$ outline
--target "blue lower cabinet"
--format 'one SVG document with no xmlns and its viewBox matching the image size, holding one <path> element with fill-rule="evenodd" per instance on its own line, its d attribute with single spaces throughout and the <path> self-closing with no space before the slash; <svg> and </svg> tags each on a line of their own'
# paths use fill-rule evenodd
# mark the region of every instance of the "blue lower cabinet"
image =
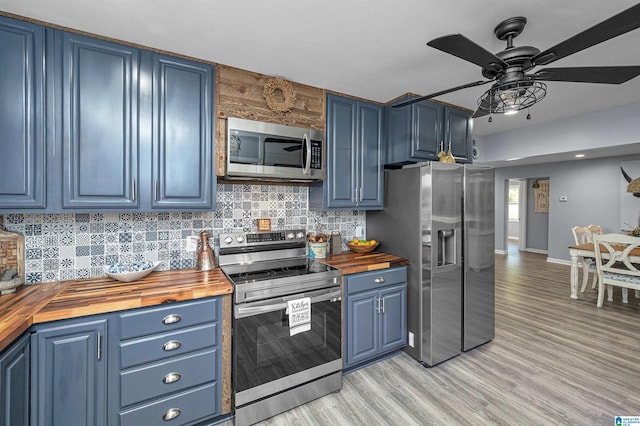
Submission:
<svg viewBox="0 0 640 426">
<path fill-rule="evenodd" d="M 221 325 L 222 297 L 204 299 L 127 311 L 117 315 L 117 352 L 111 352 L 115 361 L 112 367 L 117 375 L 112 376 L 110 423 L 123 425 L 187 425 L 211 419 L 221 414 L 222 406 L 221 384 L 222 358 L 221 350 L 222 334 Z"/>
<path fill-rule="evenodd" d="M 107 362 L 104 350 L 106 346 L 107 326 L 108 321 L 106 317 L 97 317 L 89 319 L 69 320 L 42 324 L 35 327 L 31 339 L 33 354 L 31 365 L 32 371 L 32 425 L 63 426 L 71 426 L 102 425 L 106 424 L 107 403 Z"/>
<path fill-rule="evenodd" d="M 344 352 L 344 368 L 348 369 L 373 360 L 386 354 L 402 348 L 406 345 L 407 335 L 406 266 L 345 276 L 345 290 L 346 298 L 344 320 L 345 335 Z"/>
<path fill-rule="evenodd" d="M 0 356 L 0 425 L 13 426 L 25 426 L 29 424 L 29 401 L 30 357 L 30 337 L 27 333 L 3 352 Z"/>
</svg>

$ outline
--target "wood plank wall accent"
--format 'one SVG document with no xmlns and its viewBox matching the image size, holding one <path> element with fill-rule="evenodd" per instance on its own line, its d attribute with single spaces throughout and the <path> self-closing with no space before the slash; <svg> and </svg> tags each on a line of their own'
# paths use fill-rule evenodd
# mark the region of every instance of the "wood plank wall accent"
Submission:
<svg viewBox="0 0 640 426">
<path fill-rule="evenodd" d="M 296 103 L 293 109 L 287 113 L 279 114 L 269 109 L 263 95 L 264 86 L 271 77 L 261 74 L 218 64 L 216 75 L 216 90 L 217 94 L 216 109 L 216 176 L 224 176 L 226 171 L 226 118 L 235 117 L 301 127 L 307 127 L 325 131 L 325 90 L 302 84 L 291 82 L 296 94 Z"/>
</svg>

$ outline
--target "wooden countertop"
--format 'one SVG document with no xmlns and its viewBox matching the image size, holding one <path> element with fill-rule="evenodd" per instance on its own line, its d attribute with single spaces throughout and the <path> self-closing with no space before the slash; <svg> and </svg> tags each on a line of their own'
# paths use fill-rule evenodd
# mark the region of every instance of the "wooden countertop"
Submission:
<svg viewBox="0 0 640 426">
<path fill-rule="evenodd" d="M 221 270 L 217 268 L 211 271 L 202 272 L 191 269 L 151 272 L 148 276 L 132 283 L 124 283 L 105 277 L 23 286 L 14 293 L 0 296 L 0 351 L 4 349 L 32 325 L 38 323 L 157 305 L 169 301 L 183 301 L 233 293 L 233 287 Z M 320 260 L 342 270 L 342 275 L 371 271 L 409 264 L 407 259 L 383 253 L 375 252 L 360 254 L 349 251 Z"/>
<path fill-rule="evenodd" d="M 330 265 L 341 269 L 342 275 L 346 275 L 388 268 L 397 266 L 408 265 L 409 263 L 408 259 L 403 258 L 396 256 L 378 252 L 362 253 L 357 253 L 350 251 L 337 255 L 330 255 L 325 259 L 317 259 Z"/>
<path fill-rule="evenodd" d="M 169 301 L 183 301 L 233 293 L 233 287 L 220 268 L 204 272 L 190 269 L 153 272 L 140 280 L 130 283 L 124 283 L 105 277 L 23 286 L 14 293 L 0 296 L 0 352 L 33 324 L 44 322 L 156 305 Z"/>
</svg>

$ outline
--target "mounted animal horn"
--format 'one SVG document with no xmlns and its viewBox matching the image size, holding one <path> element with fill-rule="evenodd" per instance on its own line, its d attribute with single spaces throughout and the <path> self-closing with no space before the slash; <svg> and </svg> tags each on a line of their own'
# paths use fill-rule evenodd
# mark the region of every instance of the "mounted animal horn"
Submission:
<svg viewBox="0 0 640 426">
<path fill-rule="evenodd" d="M 640 198 L 640 177 L 633 179 L 628 175 L 625 170 L 621 167 L 621 171 L 625 179 L 629 184 L 627 186 L 627 192 L 632 193 L 633 193 L 633 196 L 638 197 Z"/>
</svg>

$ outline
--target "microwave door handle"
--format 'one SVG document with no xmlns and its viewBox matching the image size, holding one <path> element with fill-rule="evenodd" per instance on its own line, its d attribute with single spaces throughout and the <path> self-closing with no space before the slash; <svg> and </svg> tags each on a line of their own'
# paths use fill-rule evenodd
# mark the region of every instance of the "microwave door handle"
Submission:
<svg viewBox="0 0 640 426">
<path fill-rule="evenodd" d="M 303 167 L 303 174 L 307 174 L 310 172 L 311 154 L 311 141 L 308 135 L 305 133 L 304 135 L 304 139 L 306 151 L 306 158 L 305 163 Z"/>
</svg>

